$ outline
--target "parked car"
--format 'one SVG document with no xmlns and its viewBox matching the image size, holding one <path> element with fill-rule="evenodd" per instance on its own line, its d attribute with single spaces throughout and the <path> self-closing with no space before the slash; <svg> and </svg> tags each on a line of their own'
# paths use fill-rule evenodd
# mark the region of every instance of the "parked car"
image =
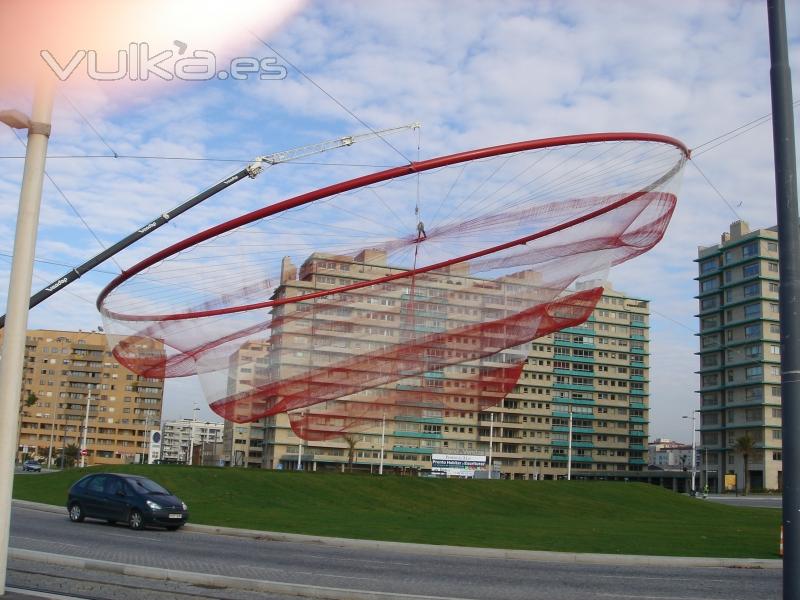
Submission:
<svg viewBox="0 0 800 600">
<path fill-rule="evenodd" d="M 22 469 L 23 471 L 40 472 L 42 469 L 41 465 L 38 461 L 30 459 L 32 460 L 27 460 L 23 462 Z"/>
<path fill-rule="evenodd" d="M 185 524 L 188 518 L 188 507 L 184 502 L 156 482 L 141 476 L 110 473 L 99 473 L 86 476 L 75 483 L 69 490 L 67 505 L 70 521 L 81 522 L 86 518 L 103 519 L 110 523 L 125 522 L 133 529 L 142 529 L 147 525 L 154 525 L 176 530 Z"/>
</svg>

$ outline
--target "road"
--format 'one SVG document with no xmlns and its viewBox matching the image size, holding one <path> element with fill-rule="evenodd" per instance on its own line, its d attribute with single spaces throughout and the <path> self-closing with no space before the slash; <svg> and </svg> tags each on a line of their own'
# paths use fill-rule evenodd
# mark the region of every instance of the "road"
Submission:
<svg viewBox="0 0 800 600">
<path fill-rule="evenodd" d="M 317 543 L 252 539 L 187 531 L 169 532 L 158 530 L 132 531 L 125 527 L 97 522 L 71 523 L 64 514 L 13 506 L 10 547 L 55 554 L 214 575 L 352 590 L 364 590 L 431 597 L 484 600 L 605 600 L 612 598 L 627 600 L 779 600 L 781 593 L 781 569 L 712 568 L 587 564 L 440 555 L 425 551 L 397 551 L 363 545 L 359 547 L 338 547 Z M 106 572 L 85 571 L 11 559 L 8 587 L 35 587 L 96 598 L 144 598 L 137 586 L 148 587 L 147 598 L 285 598 L 280 595 L 269 595 L 144 580 Z M 156 583 L 170 587 L 158 592 Z"/>
<path fill-rule="evenodd" d="M 764 508 L 772 508 L 780 510 L 782 507 L 782 496 L 753 495 L 745 496 L 721 495 L 709 495 L 707 500 L 724 504 L 743 507 L 742 506 Z"/>
</svg>

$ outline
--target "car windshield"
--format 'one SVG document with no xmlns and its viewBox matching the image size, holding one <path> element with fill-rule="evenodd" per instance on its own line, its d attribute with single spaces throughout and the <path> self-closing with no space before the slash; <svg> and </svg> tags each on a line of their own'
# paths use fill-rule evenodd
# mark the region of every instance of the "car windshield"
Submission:
<svg viewBox="0 0 800 600">
<path fill-rule="evenodd" d="M 150 494 L 159 494 L 168 495 L 170 492 L 158 484 L 148 479 L 129 479 L 128 481 L 135 491 L 139 493 Z"/>
</svg>

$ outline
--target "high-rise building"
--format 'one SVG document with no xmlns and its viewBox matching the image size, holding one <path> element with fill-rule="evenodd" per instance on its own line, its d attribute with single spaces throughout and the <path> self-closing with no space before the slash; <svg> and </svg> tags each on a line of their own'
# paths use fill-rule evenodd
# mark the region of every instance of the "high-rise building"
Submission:
<svg viewBox="0 0 800 600">
<path fill-rule="evenodd" d="M 377 471 L 382 459 L 386 470 L 428 472 L 439 470 L 437 464 L 473 464 L 490 459 L 504 477 L 519 479 L 559 479 L 567 476 L 571 429 L 571 475 L 595 478 L 640 471 L 646 466 L 649 402 L 649 303 L 607 288 L 587 322 L 525 344 L 526 360 L 515 386 L 497 406 L 484 410 L 464 391 L 460 409 L 432 408 L 382 419 L 379 414 L 372 425 L 342 438 L 307 442 L 296 436 L 284 412 L 247 425 L 225 422 L 225 451 L 228 464 L 284 469 L 342 468 L 352 459 L 356 468 Z M 391 293 L 373 298 L 354 299 L 347 321 L 335 326 L 319 321 L 314 326 L 322 339 L 310 340 L 291 329 L 293 321 L 286 317 L 297 308 L 285 304 L 272 317 L 283 319 L 279 334 L 266 341 L 244 345 L 230 360 L 229 396 L 256 386 L 258 370 L 280 369 L 279 374 L 292 374 L 293 365 L 308 359 L 308 351 L 317 347 L 338 357 L 363 351 L 387 337 L 401 337 L 402 320 L 398 314 L 408 292 L 398 288 L 396 299 Z M 283 261 L 282 285 L 275 297 L 295 296 L 363 279 L 373 279 L 398 271 L 387 265 L 385 253 L 367 250 L 356 258 L 318 253 L 309 257 L 298 270 L 287 260 Z M 446 277 L 430 280 L 415 290 L 417 309 L 426 311 L 425 318 L 436 319 L 437 311 L 475 314 L 475 306 L 489 305 L 503 282 L 485 282 L 453 269 Z M 478 368 L 468 361 L 390 383 L 410 391 L 450 385 L 457 390 L 459 380 L 468 382 Z M 513 285 L 535 285 L 534 277 L 514 280 Z M 462 293 L 469 289 L 480 288 L 482 297 Z M 414 327 L 434 326 L 420 319 Z"/>
<path fill-rule="evenodd" d="M 193 419 L 186 418 L 177 420 L 165 421 L 162 426 L 161 433 L 161 461 L 189 464 L 205 464 L 207 463 L 197 459 L 208 455 L 207 449 L 221 447 L 223 436 L 223 424 L 219 422 L 198 421 Z"/>
<path fill-rule="evenodd" d="M 782 489 L 781 405 L 778 236 L 776 227 L 751 231 L 747 223 L 736 220 L 717 245 L 698 248 L 698 262 L 700 362 L 700 386 L 701 476 L 706 476 L 711 490 L 718 491 L 735 485 L 738 490 L 744 488 L 744 453 L 735 450 L 738 440 L 750 437 L 754 447 L 747 456 L 750 486 L 755 489 Z"/>
<path fill-rule="evenodd" d="M 105 334 L 98 332 L 31 330 L 27 333 L 20 405 L 19 453 L 55 461 L 65 447 L 75 446 L 85 448 L 87 464 L 113 464 L 145 461 L 149 446 L 148 430 L 159 428 L 163 397 L 163 380 L 138 376 L 120 364 L 107 348 Z M 84 437 L 84 423 L 88 424 Z"/>
</svg>

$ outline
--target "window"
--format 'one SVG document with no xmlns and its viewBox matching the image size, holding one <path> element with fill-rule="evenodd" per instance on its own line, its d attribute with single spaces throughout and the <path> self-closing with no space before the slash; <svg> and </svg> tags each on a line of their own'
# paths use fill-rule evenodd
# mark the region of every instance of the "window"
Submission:
<svg viewBox="0 0 800 600">
<path fill-rule="evenodd" d="M 775 355 L 780 355 L 780 345 L 775 344 L 771 344 L 770 347 L 770 354 Z"/>
<path fill-rule="evenodd" d="M 768 270 L 771 272 L 777 273 L 779 271 L 778 264 L 779 263 L 773 262 L 769 262 L 768 265 Z"/>
<path fill-rule="evenodd" d="M 747 258 L 758 255 L 759 245 L 758 241 L 754 241 L 747 244 L 742 247 L 742 254 L 743 258 Z"/>
<path fill-rule="evenodd" d="M 767 251 L 772 252 L 777 252 L 778 250 L 778 243 L 776 242 L 767 242 Z"/>
<path fill-rule="evenodd" d="M 716 258 L 714 259 L 707 260 L 700 263 L 700 274 L 706 274 L 712 272 L 718 268 L 718 263 Z"/>
<path fill-rule="evenodd" d="M 744 286 L 743 293 L 744 297 L 749 297 L 758 296 L 760 293 L 760 283 L 751 283 Z"/>
<path fill-rule="evenodd" d="M 718 320 L 716 316 L 712 316 L 701 319 L 701 330 L 716 328 L 718 325 Z"/>
<path fill-rule="evenodd" d="M 759 274 L 759 263 L 751 263 L 742 267 L 742 277 L 747 278 L 755 276 Z"/>
<path fill-rule="evenodd" d="M 761 354 L 761 346 L 754 344 L 746 347 L 745 350 L 745 355 L 750 358 L 759 357 Z"/>
<path fill-rule="evenodd" d="M 747 320 L 747 318 L 753 318 L 757 317 L 761 315 L 761 305 L 758 303 L 749 304 L 744 306 L 744 316 Z"/>
<path fill-rule="evenodd" d="M 769 292 L 774 293 L 778 293 L 779 291 L 779 284 L 775 282 L 768 282 L 768 288 Z"/>
<path fill-rule="evenodd" d="M 718 278 L 713 278 L 701 282 L 700 289 L 701 293 L 702 293 L 718 289 L 719 285 L 719 282 Z"/>
<path fill-rule="evenodd" d="M 769 311 L 771 314 L 778 315 L 779 313 L 779 304 L 775 302 L 770 302 L 769 305 Z"/>
<path fill-rule="evenodd" d="M 759 366 L 748 367 L 746 370 L 746 379 L 749 381 L 760 380 L 763 376 L 763 367 L 759 365 Z"/>
<path fill-rule="evenodd" d="M 761 333 L 761 329 L 760 325 L 747 325 L 744 330 L 745 338 L 751 338 L 760 337 Z"/>
<path fill-rule="evenodd" d="M 706 298 L 701 301 L 701 310 L 709 310 L 718 307 L 718 297 L 714 297 Z"/>
</svg>

